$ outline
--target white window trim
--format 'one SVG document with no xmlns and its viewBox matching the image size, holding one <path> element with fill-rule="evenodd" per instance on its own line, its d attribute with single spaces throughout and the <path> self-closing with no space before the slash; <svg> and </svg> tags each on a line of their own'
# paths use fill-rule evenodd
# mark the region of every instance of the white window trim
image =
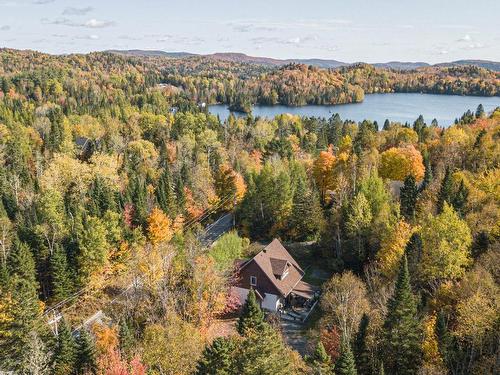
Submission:
<svg viewBox="0 0 500 375">
<path fill-rule="evenodd" d="M 250 276 L 250 285 L 253 286 L 257 286 L 257 277 L 255 276 Z"/>
</svg>

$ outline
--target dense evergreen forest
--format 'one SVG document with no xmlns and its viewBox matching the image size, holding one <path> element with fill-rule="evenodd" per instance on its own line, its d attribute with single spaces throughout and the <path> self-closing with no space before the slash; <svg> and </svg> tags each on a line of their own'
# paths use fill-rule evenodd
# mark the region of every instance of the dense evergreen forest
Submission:
<svg viewBox="0 0 500 375">
<path fill-rule="evenodd" d="M 0 370 L 23 374 L 340 374 L 499 374 L 500 291 L 500 108 L 486 114 L 481 106 L 469 110 L 453 124 L 426 123 L 418 116 L 413 124 L 353 122 L 335 115 L 328 119 L 280 115 L 273 119 L 229 117 L 223 124 L 199 103 L 225 102 L 244 108 L 252 103 L 319 104 L 359 101 L 370 92 L 416 91 L 478 95 L 499 95 L 499 74 L 476 67 L 426 68 L 405 72 L 375 69 L 367 64 L 327 71 L 297 64 L 274 70 L 256 65 L 204 60 L 198 57 L 184 59 L 132 58 L 105 53 L 61 56 L 0 49 Z M 322 285 L 319 306 L 305 328 L 306 351 L 303 356 L 288 346 L 276 315 L 262 312 L 252 292 L 244 306 L 238 306 L 230 292 L 235 260 L 251 257 L 274 237 L 300 248 L 303 258 L 321 266 L 329 278 L 315 281 Z M 237 229 L 225 234 L 210 248 L 200 241 L 204 226 L 229 210 L 235 214 Z"/>
</svg>

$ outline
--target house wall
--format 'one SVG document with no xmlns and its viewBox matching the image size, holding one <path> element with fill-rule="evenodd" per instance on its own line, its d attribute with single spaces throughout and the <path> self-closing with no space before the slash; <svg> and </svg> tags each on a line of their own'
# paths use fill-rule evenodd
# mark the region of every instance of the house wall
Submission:
<svg viewBox="0 0 500 375">
<path fill-rule="evenodd" d="M 276 312 L 281 304 L 281 301 L 279 296 L 269 293 L 265 293 L 264 300 L 261 301 L 261 307 L 266 310 Z M 249 289 L 238 287 L 232 287 L 234 295 L 238 296 L 240 304 L 244 304 L 247 298 L 249 291 Z"/>
<path fill-rule="evenodd" d="M 261 293 L 278 295 L 279 291 L 273 283 L 257 264 L 253 261 L 247 265 L 239 272 L 237 281 L 236 286 L 249 290 L 251 288 L 250 281 L 250 276 L 255 276 L 257 279 L 257 283 L 256 287 Z"/>
</svg>

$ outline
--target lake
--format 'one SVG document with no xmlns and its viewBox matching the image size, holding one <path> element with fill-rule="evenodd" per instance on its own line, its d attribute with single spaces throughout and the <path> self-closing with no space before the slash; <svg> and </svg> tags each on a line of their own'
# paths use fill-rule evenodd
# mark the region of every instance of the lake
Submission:
<svg viewBox="0 0 500 375">
<path fill-rule="evenodd" d="M 365 95 L 365 100 L 361 103 L 324 106 L 314 105 L 296 107 L 280 105 L 272 106 L 265 106 L 257 105 L 253 107 L 253 116 L 272 118 L 277 115 L 284 113 L 288 113 L 301 116 L 330 118 L 334 113 L 339 113 L 342 119 L 347 119 L 359 122 L 365 119 L 376 120 L 381 127 L 386 119 L 396 122 L 407 122 L 412 123 L 421 113 L 428 124 L 436 117 L 440 126 L 448 126 L 453 124 L 454 120 L 469 109 L 475 111 L 479 104 L 483 104 L 486 112 L 492 111 L 495 107 L 500 106 L 500 97 L 485 97 L 404 93 L 391 93 L 389 94 L 373 94 Z M 209 110 L 213 115 L 218 115 L 222 121 L 228 118 L 230 112 L 225 105 L 210 105 Z M 238 117 L 246 114 L 236 113 Z"/>
</svg>

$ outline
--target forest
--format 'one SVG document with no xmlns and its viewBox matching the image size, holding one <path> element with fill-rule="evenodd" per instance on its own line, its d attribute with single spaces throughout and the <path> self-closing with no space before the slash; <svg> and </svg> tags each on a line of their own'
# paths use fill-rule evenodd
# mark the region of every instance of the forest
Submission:
<svg viewBox="0 0 500 375">
<path fill-rule="evenodd" d="M 389 374 L 454 375 L 499 373 L 500 309 L 500 107 L 487 114 L 482 107 L 467 109 L 454 124 L 426 123 L 421 115 L 410 125 L 387 120 L 381 125 L 368 119 L 358 123 L 333 115 L 329 119 L 281 115 L 271 119 L 231 116 L 222 124 L 201 102 L 234 104 L 242 109 L 254 103 L 303 105 L 361 101 L 365 92 L 423 92 L 499 96 L 499 74 L 477 67 L 423 68 L 406 72 L 376 69 L 363 64 L 330 71 L 301 65 L 271 69 L 258 65 L 190 58 L 182 59 L 125 57 L 107 53 L 55 56 L 34 52 L 2 49 L 0 53 L 0 371 L 24 374 L 114 374 L 118 375 L 165 374 L 313 374 L 322 375 Z M 321 288 L 320 303 L 304 329 L 305 353 L 299 353 L 287 341 L 278 316 L 260 309 L 253 292 L 241 307 L 231 293 L 235 260 L 251 258 L 274 238 L 300 250 L 303 258 L 320 267 L 329 277 L 315 280 Z M 235 215 L 235 227 L 209 246 L 200 241 L 207 225 L 229 211 Z"/>
</svg>

